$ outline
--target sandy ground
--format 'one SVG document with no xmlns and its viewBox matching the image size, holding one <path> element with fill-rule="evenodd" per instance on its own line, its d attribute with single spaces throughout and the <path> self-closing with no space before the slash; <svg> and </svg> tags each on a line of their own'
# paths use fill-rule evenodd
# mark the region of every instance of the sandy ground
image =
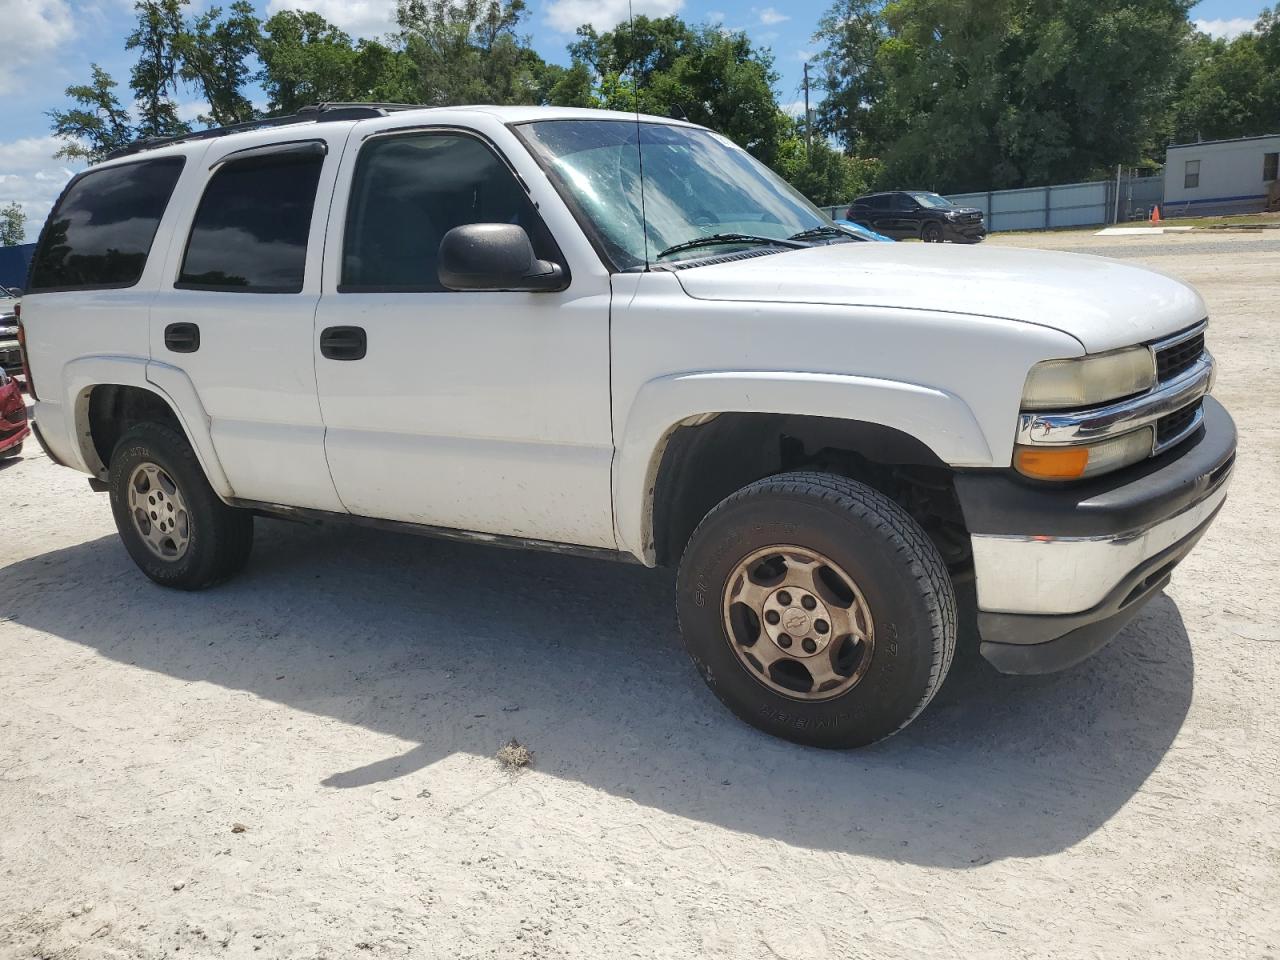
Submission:
<svg viewBox="0 0 1280 960">
<path fill-rule="evenodd" d="M 1259 236 L 1104 238 L 1075 234 L 993 240 L 1130 256 L 1197 283 L 1216 318 L 1209 342 L 1223 365 L 1217 392 L 1237 417 L 1243 439 L 1233 493 L 1219 521 L 1159 599 L 1110 647 L 1078 669 L 1048 678 L 1000 678 L 969 650 L 928 712 L 902 735 L 861 753 L 829 754 L 774 741 L 736 722 L 703 686 L 677 647 L 668 575 L 631 567 L 438 543 L 406 536 L 265 522 L 247 575 L 199 596 L 167 592 L 142 579 L 116 541 L 106 499 L 35 451 L 0 472 L 0 957 L 540 957 L 896 958 L 901 957 L 1280 957 L 1280 619 L 1277 614 L 1280 243 Z M 534 751 L 532 767 L 509 773 L 493 757 L 514 736 Z"/>
</svg>

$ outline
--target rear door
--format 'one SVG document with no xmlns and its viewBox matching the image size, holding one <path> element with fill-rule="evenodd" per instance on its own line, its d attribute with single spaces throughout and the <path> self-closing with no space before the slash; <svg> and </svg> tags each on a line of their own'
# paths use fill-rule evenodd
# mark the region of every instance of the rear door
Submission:
<svg viewBox="0 0 1280 960">
<path fill-rule="evenodd" d="M 279 131 L 266 130 L 214 144 L 202 159 L 205 174 L 191 180 L 182 201 L 186 220 L 179 223 L 170 247 L 166 274 L 151 312 L 150 333 L 152 360 L 181 369 L 193 383 L 210 423 L 212 442 L 237 498 L 330 510 L 342 510 L 324 457 L 324 428 L 317 397 L 312 346 L 314 317 L 319 297 L 324 232 L 334 177 L 349 127 L 314 126 L 303 140 L 281 141 Z"/>
</svg>

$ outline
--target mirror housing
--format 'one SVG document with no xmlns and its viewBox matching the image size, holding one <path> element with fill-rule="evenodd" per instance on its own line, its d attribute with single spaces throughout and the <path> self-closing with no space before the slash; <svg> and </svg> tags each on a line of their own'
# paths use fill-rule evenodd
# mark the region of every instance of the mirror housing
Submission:
<svg viewBox="0 0 1280 960">
<path fill-rule="evenodd" d="M 16 287 L 7 288 L 9 292 L 13 298 L 18 299 L 23 296 L 23 289 Z"/>
<path fill-rule="evenodd" d="M 438 256 L 438 276 L 443 286 L 454 291 L 554 291 L 563 289 L 567 284 L 567 272 L 561 264 L 537 259 L 528 235 L 520 225 L 499 223 L 475 223 L 456 227 L 448 231 L 441 240 Z"/>
</svg>

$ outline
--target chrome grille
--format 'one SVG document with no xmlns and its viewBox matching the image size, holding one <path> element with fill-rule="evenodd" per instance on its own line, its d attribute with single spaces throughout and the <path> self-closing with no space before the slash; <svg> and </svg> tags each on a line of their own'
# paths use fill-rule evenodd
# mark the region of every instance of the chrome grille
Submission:
<svg viewBox="0 0 1280 960">
<path fill-rule="evenodd" d="M 1168 346 L 1156 346 L 1156 359 L 1158 379 L 1162 382 L 1173 379 L 1193 366 L 1205 349 L 1205 337 L 1203 327 L 1191 336 L 1173 341 Z"/>
</svg>

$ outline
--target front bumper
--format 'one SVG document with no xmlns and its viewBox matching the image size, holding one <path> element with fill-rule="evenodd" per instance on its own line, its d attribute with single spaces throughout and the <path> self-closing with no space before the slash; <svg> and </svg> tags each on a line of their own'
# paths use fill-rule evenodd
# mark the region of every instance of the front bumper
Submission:
<svg viewBox="0 0 1280 960">
<path fill-rule="evenodd" d="M 1047 673 L 1074 665 L 1107 643 L 1168 581 L 1173 567 L 1187 555 L 1211 523 L 1225 500 L 1236 448 L 1236 432 L 1231 417 L 1216 400 L 1204 398 L 1202 427 L 1182 444 L 1145 463 L 1093 481 L 1062 488 L 1030 484 L 1003 474 L 968 474 L 957 477 L 956 488 L 972 539 L 982 654 L 1000 670 L 1011 673 Z"/>
<path fill-rule="evenodd" d="M 970 242 L 976 242 L 985 238 L 988 232 L 984 221 L 955 222 L 946 222 L 944 228 L 944 239 L 955 241 Z"/>
</svg>

